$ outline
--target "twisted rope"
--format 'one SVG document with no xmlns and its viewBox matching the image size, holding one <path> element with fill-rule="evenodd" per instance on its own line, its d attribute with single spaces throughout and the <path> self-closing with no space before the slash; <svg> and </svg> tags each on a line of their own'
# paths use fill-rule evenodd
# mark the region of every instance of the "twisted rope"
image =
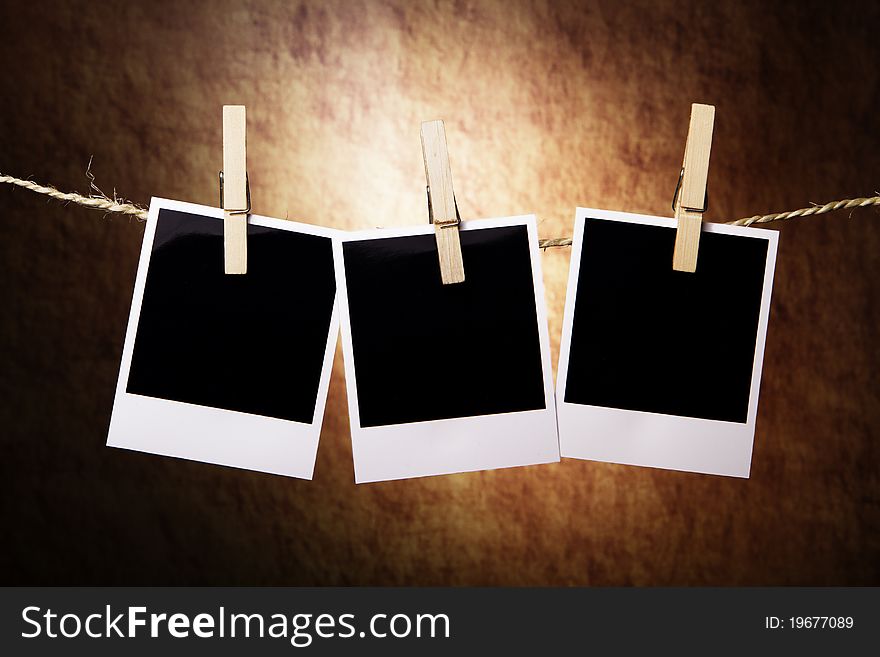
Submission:
<svg viewBox="0 0 880 657">
<path fill-rule="evenodd" d="M 148 213 L 147 209 L 117 198 L 111 199 L 107 197 L 93 186 L 99 193 L 88 196 L 84 196 L 77 193 L 64 193 L 53 187 L 40 185 L 34 182 L 0 174 L 0 183 L 8 183 L 64 202 L 73 203 L 90 208 L 134 216 L 143 221 L 147 219 Z"/>
<path fill-rule="evenodd" d="M 732 225 L 741 226 L 748 226 L 758 223 L 765 223 L 776 221 L 822 214 L 842 209 L 866 207 L 874 205 L 880 205 L 880 196 L 865 198 L 860 198 L 848 200 L 833 201 L 821 206 L 815 205 L 809 208 L 761 216 L 761 215 L 736 220 L 727 223 Z"/>
<path fill-rule="evenodd" d="M 53 187 L 40 185 L 34 182 L 0 174 L 0 183 L 8 183 L 58 200 L 108 212 L 118 213 L 134 216 L 143 221 L 147 219 L 148 209 L 116 198 L 110 199 L 94 185 L 94 179 L 90 175 L 91 187 L 96 193 L 86 197 L 76 193 L 64 193 Z M 860 208 L 880 205 L 880 195 L 867 198 L 846 199 L 786 212 L 754 216 L 727 222 L 728 225 L 747 226 L 823 214 L 839 210 Z M 542 249 L 572 245 L 572 238 L 541 239 L 538 244 Z"/>
<path fill-rule="evenodd" d="M 785 212 L 754 216 L 731 221 L 725 223 L 729 225 L 740 226 L 750 226 L 754 224 L 759 224 L 823 214 L 843 209 L 852 209 L 880 205 L 880 196 L 866 198 L 848 199 L 830 202 L 820 206 L 816 205 L 806 208 Z M 552 238 L 539 240 L 539 246 L 543 249 L 555 247 L 571 246 L 572 238 Z"/>
</svg>

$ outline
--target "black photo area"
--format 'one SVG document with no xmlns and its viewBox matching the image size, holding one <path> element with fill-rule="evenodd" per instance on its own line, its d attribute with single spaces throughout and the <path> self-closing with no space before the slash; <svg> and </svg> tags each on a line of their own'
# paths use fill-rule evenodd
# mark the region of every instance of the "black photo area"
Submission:
<svg viewBox="0 0 880 657">
<path fill-rule="evenodd" d="M 224 274 L 223 220 L 165 209 L 159 213 L 127 386 L 130 393 L 306 423 L 312 423 L 335 297 L 332 239 L 248 224 L 248 272 L 242 276 Z"/>
<path fill-rule="evenodd" d="M 348 242 L 343 244 L 355 372 L 361 427 L 367 427 L 541 409 L 545 408 L 542 362 L 528 232 L 526 225 L 461 231 L 461 241 L 466 278 L 461 284 L 442 285 L 434 234 Z"/>
<path fill-rule="evenodd" d="M 746 423 L 768 244 L 768 240 L 702 232 L 696 273 L 677 272 L 671 268 L 676 229 L 619 221 L 586 219 L 566 379 L 565 402 L 690 417 Z"/>
</svg>

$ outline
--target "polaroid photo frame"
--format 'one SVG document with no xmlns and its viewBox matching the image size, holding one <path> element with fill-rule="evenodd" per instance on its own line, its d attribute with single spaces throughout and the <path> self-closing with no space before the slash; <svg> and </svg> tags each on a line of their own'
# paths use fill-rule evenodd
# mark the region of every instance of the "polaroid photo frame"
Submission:
<svg viewBox="0 0 880 657">
<path fill-rule="evenodd" d="M 107 441 L 109 446 L 311 480 L 313 473 L 338 331 L 332 240 L 336 230 L 253 215 L 248 218 L 248 274 L 226 275 L 223 266 L 223 209 L 156 198 L 151 199 Z"/>
<path fill-rule="evenodd" d="M 460 232 L 466 281 L 458 284 L 442 286 L 434 230 L 432 225 L 340 233 L 334 242 L 339 303 L 356 483 L 360 483 L 555 462 L 559 459 L 546 307 L 534 215 L 461 222 Z"/>
<path fill-rule="evenodd" d="M 557 379 L 557 405 L 561 456 L 582 459 L 740 477 L 749 477 L 778 238 L 775 231 L 704 222 L 696 273 L 672 271 L 676 223 L 674 219 L 592 209 L 577 208 Z"/>
</svg>

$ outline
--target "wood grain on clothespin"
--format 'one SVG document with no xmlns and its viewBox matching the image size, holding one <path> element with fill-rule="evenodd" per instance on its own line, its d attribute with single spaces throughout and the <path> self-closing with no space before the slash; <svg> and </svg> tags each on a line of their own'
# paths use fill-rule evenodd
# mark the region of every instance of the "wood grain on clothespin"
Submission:
<svg viewBox="0 0 880 657">
<path fill-rule="evenodd" d="M 237 105 L 224 105 L 223 110 L 223 164 L 222 191 L 224 215 L 224 261 L 226 274 L 245 274 L 247 270 L 247 219 L 250 208 L 248 189 L 246 157 L 246 115 L 245 106 Z"/>
<path fill-rule="evenodd" d="M 460 221 L 457 211 L 448 154 L 444 124 L 441 120 L 421 123 L 421 138 L 428 190 L 429 212 L 434 225 L 440 265 L 441 278 L 444 285 L 464 282 L 465 277 L 460 240 L 459 225 Z"/>
<path fill-rule="evenodd" d="M 694 273 L 696 269 L 702 221 L 702 216 L 706 209 L 706 194 L 709 162 L 714 125 L 715 106 L 693 103 L 680 183 L 675 201 L 675 217 L 677 221 L 677 227 L 673 261 L 673 270 Z"/>
</svg>

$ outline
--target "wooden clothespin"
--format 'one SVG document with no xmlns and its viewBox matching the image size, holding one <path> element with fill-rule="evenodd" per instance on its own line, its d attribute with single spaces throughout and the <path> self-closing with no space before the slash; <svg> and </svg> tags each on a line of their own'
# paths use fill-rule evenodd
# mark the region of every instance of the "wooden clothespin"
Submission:
<svg viewBox="0 0 880 657">
<path fill-rule="evenodd" d="M 224 264 L 226 274 L 245 274 L 247 270 L 247 218 L 250 211 L 250 194 L 246 163 L 246 116 L 245 105 L 223 105 L 223 169 L 220 173 L 220 187 L 221 205 L 224 211 Z"/>
<path fill-rule="evenodd" d="M 715 106 L 693 103 L 684 158 L 679 180 L 673 200 L 677 228 L 673 259 L 673 270 L 694 273 L 696 269 L 702 220 L 702 214 L 707 210 L 707 180 L 715 113 Z"/>
<path fill-rule="evenodd" d="M 429 221 L 433 222 L 438 251 L 442 284 L 446 285 L 464 282 L 465 278 L 459 231 L 460 218 L 457 209 L 451 175 L 444 124 L 442 119 L 421 123 L 421 139 L 428 190 Z"/>
</svg>

